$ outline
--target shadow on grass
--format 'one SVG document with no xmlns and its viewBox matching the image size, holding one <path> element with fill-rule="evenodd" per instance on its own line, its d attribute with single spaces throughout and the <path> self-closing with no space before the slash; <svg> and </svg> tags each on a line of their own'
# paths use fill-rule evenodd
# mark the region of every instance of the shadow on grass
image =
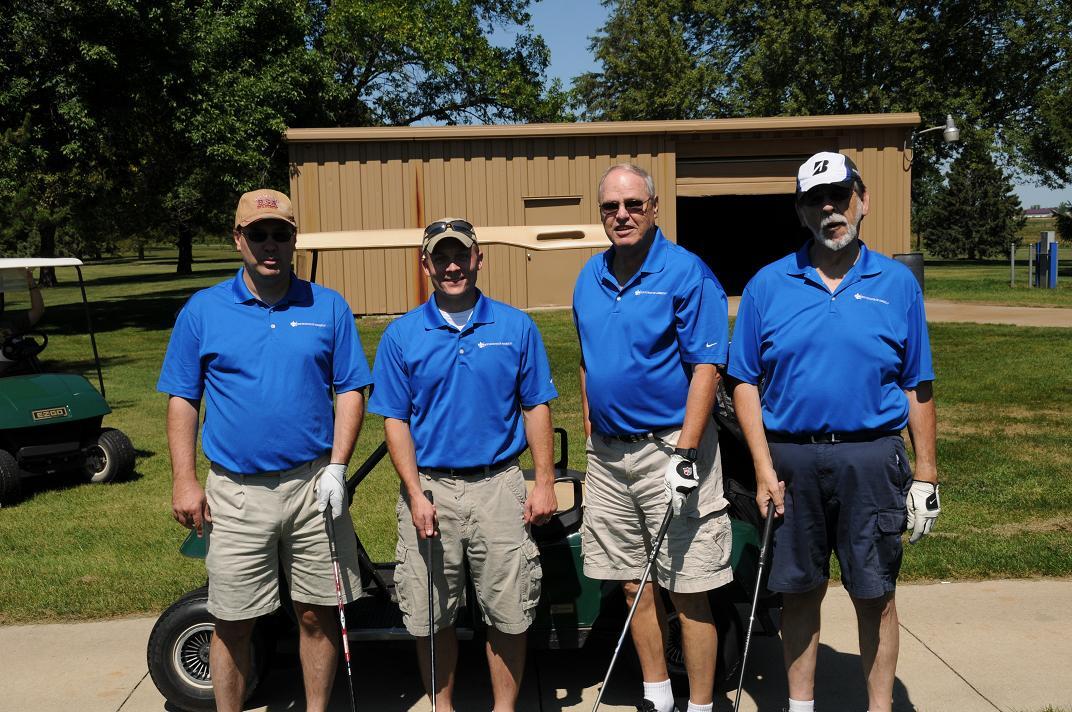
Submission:
<svg viewBox="0 0 1072 712">
<path fill-rule="evenodd" d="M 22 480 L 20 501 L 25 501 L 40 493 L 66 491 L 86 487 L 106 487 L 110 484 L 99 484 L 88 482 L 78 470 L 69 470 L 52 474 L 36 476 Z M 145 476 L 136 469 L 129 476 L 113 484 L 119 484 L 139 481 Z M 144 451 L 136 450 L 137 457 L 142 457 Z M 146 457 L 151 456 L 153 452 L 147 452 Z M 5 504 L 5 508 L 9 505 Z"/>
<path fill-rule="evenodd" d="M 191 295 L 201 287 L 191 287 L 96 302 L 91 305 L 91 313 L 93 328 L 96 333 L 106 333 L 131 328 L 147 331 L 170 330 L 173 326 L 177 315 Z M 86 332 L 84 307 L 80 304 L 65 304 L 48 309 L 46 319 L 48 323 L 44 330 L 49 334 L 82 334 Z"/>
<path fill-rule="evenodd" d="M 212 277 L 222 280 L 235 274 L 237 267 L 219 267 L 208 269 L 197 269 L 195 264 L 195 272 L 191 275 L 179 275 L 172 273 L 150 273 L 135 275 L 119 275 L 105 276 L 87 279 L 85 283 L 87 287 L 92 289 L 114 286 L 127 285 L 131 286 L 153 284 L 164 282 L 174 282 L 192 278 L 198 279 Z M 205 264 L 220 264 L 223 260 L 211 260 Z"/>
</svg>

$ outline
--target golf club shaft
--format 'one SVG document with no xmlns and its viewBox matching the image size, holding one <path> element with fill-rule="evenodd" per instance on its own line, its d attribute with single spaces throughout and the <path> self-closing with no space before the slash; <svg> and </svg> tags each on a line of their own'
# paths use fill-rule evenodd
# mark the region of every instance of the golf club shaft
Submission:
<svg viewBox="0 0 1072 712">
<path fill-rule="evenodd" d="M 356 712 L 356 700 L 354 692 L 350 653 L 345 613 L 345 606 L 342 592 L 341 577 L 335 542 L 334 517 L 332 508 L 329 502 L 325 512 L 325 523 L 329 544 L 329 548 L 337 598 L 341 632 L 341 639 L 346 668 L 349 692 L 351 712 Z"/>
<path fill-rule="evenodd" d="M 432 712 L 436 712 L 436 706 L 437 688 L 435 640 L 435 622 L 433 570 L 433 537 L 429 536 L 425 539 L 427 551 L 427 559 L 426 563 L 427 575 L 429 630 L 430 676 L 430 684 Z M 430 503 L 434 505 L 433 493 L 429 490 L 425 490 L 424 495 Z"/>
<path fill-rule="evenodd" d="M 767 511 L 758 563 L 755 588 L 751 604 L 751 608 L 742 658 L 739 681 L 734 704 L 734 712 L 738 711 L 745 678 L 748 655 L 760 592 L 764 570 L 770 546 L 775 516 L 775 509 L 773 500 L 768 500 Z"/>
<path fill-rule="evenodd" d="M 668 503 L 667 508 L 659 529 L 642 576 L 639 583 L 639 587 L 629 611 L 606 673 L 596 699 L 592 712 L 596 712 L 598 709 L 622 647 L 624 640 L 630 629 L 630 625 L 640 602 L 652 568 L 671 521 L 673 514 L 672 503 Z"/>
</svg>

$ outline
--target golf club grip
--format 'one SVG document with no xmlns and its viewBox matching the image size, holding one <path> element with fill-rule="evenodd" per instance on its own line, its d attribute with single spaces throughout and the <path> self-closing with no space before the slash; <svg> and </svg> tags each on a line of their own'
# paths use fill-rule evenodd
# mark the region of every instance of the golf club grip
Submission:
<svg viewBox="0 0 1072 712">
<path fill-rule="evenodd" d="M 328 502 L 324 514 L 325 526 L 328 538 L 330 554 L 333 564 L 337 561 L 337 554 L 335 544 L 334 518 L 332 506 Z"/>
<path fill-rule="evenodd" d="M 767 551 L 770 545 L 772 537 L 774 518 L 775 520 L 775 506 L 773 500 L 768 500 L 760 556 L 760 561 L 765 560 Z"/>
</svg>

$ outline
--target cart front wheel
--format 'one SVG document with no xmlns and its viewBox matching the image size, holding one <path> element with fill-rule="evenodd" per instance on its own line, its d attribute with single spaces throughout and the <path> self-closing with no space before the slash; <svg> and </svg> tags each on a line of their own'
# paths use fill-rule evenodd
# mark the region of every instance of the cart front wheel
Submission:
<svg viewBox="0 0 1072 712">
<path fill-rule="evenodd" d="M 210 712 L 216 709 L 209 662 L 209 650 L 214 629 L 213 617 L 207 612 L 207 587 L 202 587 L 180 598 L 160 616 L 150 636 L 147 651 L 147 663 L 152 680 L 160 692 L 172 706 L 188 712 Z M 265 631 L 269 627 L 259 623 L 254 630 L 251 653 L 251 672 L 246 684 L 246 698 L 252 695 L 267 667 L 274 641 Z"/>
<path fill-rule="evenodd" d="M 97 437 L 85 450 L 84 473 L 88 481 L 94 483 L 110 483 L 128 478 L 133 472 L 135 460 L 134 446 L 124 433 L 116 429 L 106 428 L 101 430 Z"/>
<path fill-rule="evenodd" d="M 743 651 L 743 626 L 737 610 L 733 604 L 711 595 L 711 606 L 718 637 L 718 646 L 716 656 L 715 691 L 735 690 Z M 677 612 L 672 612 L 669 616 L 665 653 L 668 669 L 672 679 L 685 685 L 687 690 L 687 674 L 682 643 L 681 625 Z"/>
<path fill-rule="evenodd" d="M 20 499 L 21 491 L 20 468 L 15 457 L 5 450 L 0 450 L 0 506 L 12 504 Z"/>
</svg>

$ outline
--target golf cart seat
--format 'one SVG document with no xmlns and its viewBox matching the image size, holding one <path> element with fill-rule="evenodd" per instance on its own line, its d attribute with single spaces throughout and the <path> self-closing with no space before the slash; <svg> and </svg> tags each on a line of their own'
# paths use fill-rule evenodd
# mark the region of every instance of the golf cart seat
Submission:
<svg viewBox="0 0 1072 712">
<path fill-rule="evenodd" d="M 582 520 L 584 473 L 568 468 L 568 434 L 564 428 L 555 428 L 555 433 L 558 437 L 559 447 L 559 456 L 554 464 L 555 474 L 555 491 L 558 507 L 556 515 L 543 525 L 532 527 L 532 535 L 538 544 L 563 540 L 572 533 L 579 532 Z M 535 472 L 528 469 L 523 471 L 527 488 L 530 493 L 535 485 Z"/>
</svg>

